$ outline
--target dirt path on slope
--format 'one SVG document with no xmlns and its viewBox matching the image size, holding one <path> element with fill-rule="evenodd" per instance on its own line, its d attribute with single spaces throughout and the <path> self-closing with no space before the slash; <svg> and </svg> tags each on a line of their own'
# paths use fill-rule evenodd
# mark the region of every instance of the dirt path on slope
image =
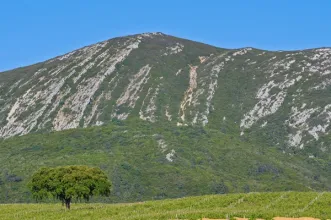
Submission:
<svg viewBox="0 0 331 220">
<path fill-rule="evenodd" d="M 274 217 L 273 220 L 320 220 L 320 219 L 309 217 L 292 218 L 285 217 Z M 226 219 L 215 219 L 203 218 L 200 220 L 228 220 Z M 239 218 L 237 217 L 234 219 L 239 220 L 249 220 L 249 218 Z M 262 219 L 255 219 L 258 220 L 264 220 Z"/>
<path fill-rule="evenodd" d="M 280 217 L 276 217 L 272 219 L 275 220 L 321 220 L 319 219 L 310 217 L 306 217 L 294 218 Z"/>
</svg>

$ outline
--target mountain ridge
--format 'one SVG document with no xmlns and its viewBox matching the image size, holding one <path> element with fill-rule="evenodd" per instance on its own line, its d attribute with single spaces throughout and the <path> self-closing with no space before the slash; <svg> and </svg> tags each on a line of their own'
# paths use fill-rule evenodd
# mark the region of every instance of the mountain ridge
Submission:
<svg viewBox="0 0 331 220">
<path fill-rule="evenodd" d="M 191 40 L 184 38 L 167 34 L 168 33 L 157 31 L 159 32 L 145 32 L 134 34 L 130 34 L 128 35 L 115 37 L 104 40 L 98 41 L 97 43 L 89 44 L 67 52 L 64 52 L 51 58 L 48 58 L 44 60 L 38 61 L 38 62 L 13 68 L 0 71 L 0 74 L 6 72 L 11 71 L 30 66 L 49 61 L 50 60 L 59 57 L 63 56 L 72 52 L 75 51 L 100 43 L 115 39 L 126 37 L 132 37 L 140 35 L 157 33 L 168 36 L 175 37 L 175 38 L 188 40 L 194 42 L 203 44 L 221 49 L 232 50 L 240 50 L 246 48 L 251 48 L 255 50 L 257 50 L 269 52 L 289 52 L 308 51 L 320 49 L 331 49 L 331 46 L 314 47 L 308 48 L 299 49 L 279 50 L 271 50 L 255 47 L 248 46 L 231 48 L 224 47 L 218 46 L 204 42 L 201 42 L 197 40 Z"/>
</svg>

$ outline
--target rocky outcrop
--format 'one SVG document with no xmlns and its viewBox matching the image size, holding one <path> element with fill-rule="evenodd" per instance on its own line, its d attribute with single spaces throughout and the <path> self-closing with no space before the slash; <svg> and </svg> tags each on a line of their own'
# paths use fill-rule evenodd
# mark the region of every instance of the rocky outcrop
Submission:
<svg viewBox="0 0 331 220">
<path fill-rule="evenodd" d="M 331 121 L 331 99 L 328 93 L 331 83 L 331 49 L 326 48 L 289 52 L 277 52 L 263 51 L 251 48 L 244 48 L 236 50 L 226 50 L 165 35 L 161 33 L 147 33 L 113 39 L 85 47 L 36 65 L 6 72 L 0 74 L 0 136 L 5 138 L 37 131 L 56 131 L 73 128 L 102 125 L 114 119 L 119 120 L 135 117 L 154 123 L 165 120 L 178 126 L 193 125 L 220 127 L 226 124 L 237 129 L 237 134 L 246 135 L 246 131 L 262 129 L 269 130 L 287 126 L 289 132 L 282 137 L 288 146 L 302 148 L 312 141 L 319 141 L 321 136 L 328 134 Z M 169 152 L 167 158 L 169 162 L 176 152 Z"/>
</svg>

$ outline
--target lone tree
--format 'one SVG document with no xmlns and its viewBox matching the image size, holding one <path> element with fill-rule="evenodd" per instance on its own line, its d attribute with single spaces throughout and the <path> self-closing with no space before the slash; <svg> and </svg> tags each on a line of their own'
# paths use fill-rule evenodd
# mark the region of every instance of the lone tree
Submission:
<svg viewBox="0 0 331 220">
<path fill-rule="evenodd" d="M 29 184 L 32 194 L 37 200 L 41 200 L 47 198 L 55 198 L 61 200 L 63 205 L 64 203 L 69 210 L 72 199 L 83 199 L 88 201 L 90 197 L 94 195 L 109 196 L 110 192 L 111 184 L 104 172 L 98 168 L 91 167 L 85 166 L 59 166 L 61 167 L 49 168 L 41 168 L 40 170 L 33 174 L 31 182 Z"/>
</svg>

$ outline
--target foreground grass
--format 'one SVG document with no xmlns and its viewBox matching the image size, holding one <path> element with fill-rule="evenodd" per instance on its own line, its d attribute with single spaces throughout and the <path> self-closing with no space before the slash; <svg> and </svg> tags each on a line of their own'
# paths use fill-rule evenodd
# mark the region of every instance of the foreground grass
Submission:
<svg viewBox="0 0 331 220">
<path fill-rule="evenodd" d="M 213 218 L 238 217 L 258 218 L 271 219 L 276 216 L 293 217 L 301 217 L 308 216 L 323 219 L 331 218 L 331 193 L 305 192 L 277 192 L 275 193 L 259 193 L 239 194 L 217 195 L 193 197 L 178 199 L 125 204 L 73 204 L 70 211 L 65 210 L 60 204 L 8 204 L 0 205 L 0 219 L 4 220 L 9 219 L 88 219 L 142 219 L 198 219 L 204 217 Z"/>
</svg>

